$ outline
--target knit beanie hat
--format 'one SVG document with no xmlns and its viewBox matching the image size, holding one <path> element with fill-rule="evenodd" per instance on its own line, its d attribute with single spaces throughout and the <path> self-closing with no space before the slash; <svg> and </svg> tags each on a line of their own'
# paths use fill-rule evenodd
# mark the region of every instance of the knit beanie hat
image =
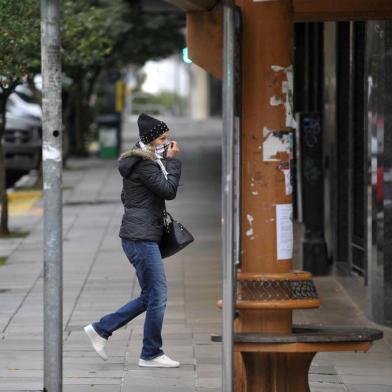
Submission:
<svg viewBox="0 0 392 392">
<path fill-rule="evenodd" d="M 156 119 L 144 113 L 141 113 L 137 121 L 139 129 L 139 133 L 140 139 L 143 143 L 147 144 L 149 143 L 167 131 L 170 131 L 166 124 L 162 121 Z"/>
</svg>

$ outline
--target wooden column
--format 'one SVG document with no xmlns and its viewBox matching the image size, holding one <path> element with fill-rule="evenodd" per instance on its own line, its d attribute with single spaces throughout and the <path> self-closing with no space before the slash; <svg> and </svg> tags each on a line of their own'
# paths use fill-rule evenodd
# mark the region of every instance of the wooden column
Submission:
<svg viewBox="0 0 392 392">
<path fill-rule="evenodd" d="M 292 258 L 278 260 L 277 247 L 276 205 L 292 204 L 292 197 L 286 190 L 285 174 L 290 156 L 287 146 L 288 133 L 290 129 L 287 125 L 291 120 L 286 103 L 287 99 L 288 75 L 291 71 L 293 39 L 293 20 L 288 0 L 278 0 L 258 2 L 246 0 L 236 0 L 236 4 L 241 8 L 243 21 L 242 56 L 242 164 L 241 182 L 242 194 L 241 272 L 258 274 L 289 273 L 292 268 Z M 291 333 L 292 323 L 292 309 L 240 309 L 235 325 L 236 332 L 262 332 Z M 245 354 L 236 353 L 234 362 L 235 366 L 235 391 L 247 391 L 245 378 L 252 379 L 250 372 L 257 369 L 247 369 L 248 374 L 246 378 L 244 362 L 248 368 L 251 363 L 261 367 L 280 362 L 277 357 L 275 362 L 270 356 L 268 363 L 263 364 L 264 357 L 251 358 Z"/>
<path fill-rule="evenodd" d="M 308 343 L 316 338 L 308 331 L 298 338 L 298 328 L 292 330 L 292 309 L 316 308 L 320 303 L 310 273 L 292 271 L 292 217 L 290 213 L 292 198 L 289 179 L 292 139 L 292 130 L 295 125 L 291 110 L 292 76 L 293 25 L 295 18 L 330 18 L 330 5 L 327 0 L 236 0 L 236 5 L 241 9 L 243 30 L 242 39 L 242 84 L 241 171 L 241 265 L 237 275 L 236 307 L 238 314 L 234 324 L 235 335 L 234 354 L 235 392 L 309 392 L 308 372 L 313 356 L 319 351 L 337 351 L 368 350 L 371 338 L 358 340 L 349 336 L 342 341 L 339 334 L 335 337 L 322 330 L 318 335 L 320 342 Z M 220 78 L 222 74 L 222 21 L 220 8 L 216 7 L 213 11 L 189 12 L 187 16 L 187 40 L 191 58 L 209 72 Z M 341 11 L 340 16 L 352 15 L 346 5 L 352 0 L 345 0 L 334 5 L 334 12 Z M 361 1 L 361 12 L 371 4 L 365 0 Z M 384 0 L 377 0 L 377 5 L 386 4 Z M 244 335 L 248 343 L 240 343 Z M 222 308 L 222 301 L 218 301 L 218 306 Z"/>
<path fill-rule="evenodd" d="M 277 237 L 276 204 L 292 204 L 292 196 L 286 190 L 284 167 L 288 164 L 289 158 L 286 141 L 287 133 L 282 131 L 291 129 L 286 125 L 287 111 L 286 94 L 281 91 L 287 87 L 287 71 L 292 66 L 293 23 L 288 2 L 281 0 L 262 2 L 256 2 L 245 0 L 237 0 L 236 4 L 241 8 L 243 16 L 243 34 L 242 51 L 243 73 L 242 108 L 242 231 L 241 235 L 242 247 L 241 271 L 257 273 L 288 273 L 292 269 L 292 258 L 277 260 Z M 279 311 L 274 313 L 261 311 L 242 312 L 242 329 L 250 331 L 254 329 L 258 331 L 287 332 L 291 331 L 291 311 Z"/>
</svg>

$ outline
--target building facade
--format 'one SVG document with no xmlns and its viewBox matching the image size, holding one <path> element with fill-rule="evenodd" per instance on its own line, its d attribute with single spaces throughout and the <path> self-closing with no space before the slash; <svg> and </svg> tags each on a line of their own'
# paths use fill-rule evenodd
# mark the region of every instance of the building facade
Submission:
<svg viewBox="0 0 392 392">
<path fill-rule="evenodd" d="M 313 158 L 313 178 L 309 175 L 306 145 L 307 130 L 300 121 L 297 131 L 298 149 L 296 179 L 297 219 L 304 223 L 305 235 L 302 253 L 304 267 L 316 273 L 334 273 L 341 277 L 355 276 L 360 283 L 369 318 L 381 324 L 392 325 L 392 267 L 391 252 L 392 232 L 390 223 L 392 216 L 392 126 L 391 122 L 392 96 L 390 90 L 392 78 L 392 23 L 387 21 L 351 22 L 297 23 L 295 27 L 295 58 L 294 73 L 295 83 L 294 104 L 296 112 L 319 119 L 319 141 L 318 159 Z M 308 183 L 310 177 L 315 179 L 323 197 L 312 200 Z M 306 210 L 311 211 L 315 225 L 307 220 Z M 319 247 L 315 248 L 314 237 Z"/>
</svg>

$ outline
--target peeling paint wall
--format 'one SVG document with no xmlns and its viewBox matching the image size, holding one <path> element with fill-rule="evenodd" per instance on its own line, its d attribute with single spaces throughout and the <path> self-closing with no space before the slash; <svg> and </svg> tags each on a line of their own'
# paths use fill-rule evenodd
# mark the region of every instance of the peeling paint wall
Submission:
<svg viewBox="0 0 392 392">
<path fill-rule="evenodd" d="M 291 154 L 292 148 L 292 133 L 289 131 L 272 130 L 265 127 L 263 129 L 263 161 L 280 161 L 279 153 L 286 153 Z"/>
<path fill-rule="evenodd" d="M 249 239 L 254 239 L 255 237 L 253 235 L 254 233 L 252 225 L 253 225 L 253 221 L 254 219 L 252 215 L 248 214 L 247 215 L 247 219 L 249 223 L 250 227 L 246 232 L 246 235 L 252 238 Z"/>
<path fill-rule="evenodd" d="M 281 104 L 285 106 L 286 118 L 285 123 L 286 127 L 296 128 L 296 123 L 295 119 L 293 115 L 293 66 L 284 67 L 276 65 L 272 65 L 271 68 L 275 73 L 284 72 L 286 75 L 286 80 L 282 82 L 282 90 L 283 98 L 281 98 L 274 96 L 270 98 L 270 102 L 271 106 L 276 106 Z"/>
</svg>

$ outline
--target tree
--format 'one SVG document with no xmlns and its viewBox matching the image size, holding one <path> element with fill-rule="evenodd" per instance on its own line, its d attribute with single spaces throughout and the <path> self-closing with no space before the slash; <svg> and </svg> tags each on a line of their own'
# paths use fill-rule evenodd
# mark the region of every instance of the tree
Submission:
<svg viewBox="0 0 392 392">
<path fill-rule="evenodd" d="M 0 110 L 0 201 L 1 206 L 0 229 L 0 234 L 9 234 L 8 221 L 8 200 L 6 190 L 6 174 L 3 148 L 2 143 L 6 126 L 6 107 L 8 98 L 14 91 L 17 85 L 21 84 L 30 75 L 40 62 L 40 13 L 39 2 L 35 0 L 19 0 L 15 2 L 7 0 L 0 0 Z"/>
<path fill-rule="evenodd" d="M 62 23 L 63 70 L 72 81 L 67 92 L 67 104 L 65 110 L 65 117 L 67 121 L 68 130 L 72 129 L 75 136 L 73 147 L 73 153 L 85 156 L 84 135 L 90 121 L 88 109 L 88 100 L 95 82 L 104 64 L 105 60 L 110 54 L 113 49 L 115 36 L 128 29 L 126 23 L 122 22 L 122 13 L 127 12 L 127 6 L 120 0 L 114 0 L 102 2 L 83 0 L 76 2 L 72 0 L 65 0 L 63 4 Z M 70 117 L 74 119 L 73 123 L 70 122 Z"/>
<path fill-rule="evenodd" d="M 75 119 L 74 125 L 77 142 L 76 150 L 83 153 L 84 147 L 84 134 L 91 121 L 89 106 L 90 98 L 100 72 L 104 69 L 118 69 L 130 63 L 141 65 L 147 60 L 165 57 L 184 47 L 184 38 L 177 18 L 170 15 L 143 14 L 124 0 L 63 0 L 62 11 L 62 46 L 63 70 L 71 83 L 65 89 L 68 94 L 67 104 L 65 108 L 65 119 L 69 118 L 68 114 L 73 110 Z M 31 84 L 34 75 L 40 72 L 40 9 L 38 0 L 0 0 L 0 138 L 2 142 L 6 125 L 6 107 L 8 98 L 18 85 L 25 81 Z M 8 203 L 5 185 L 6 176 L 3 150 L 1 141 L 0 146 L 0 201 L 1 207 L 0 234 L 8 234 Z"/>
<path fill-rule="evenodd" d="M 72 0 L 65 0 L 63 4 L 62 34 L 64 71 L 72 81 L 67 93 L 67 104 L 65 110 L 65 114 L 68 130 L 73 128 L 74 140 L 74 154 L 86 155 L 84 144 L 84 135 L 92 120 L 92 115 L 89 104 L 96 82 L 103 69 L 118 69 L 130 63 L 141 65 L 147 60 L 165 57 L 184 47 L 184 36 L 179 30 L 179 23 L 175 17 L 168 15 L 143 14 L 123 0 L 80 0 L 76 2 Z"/>
<path fill-rule="evenodd" d="M 135 8 L 131 8 L 130 12 L 126 16 L 128 28 L 125 34 L 118 36 L 113 49 L 109 57 L 106 62 L 107 66 L 122 67 L 130 63 L 142 66 L 147 60 L 158 60 L 180 51 L 185 45 L 185 40 L 184 35 L 181 30 L 183 22 L 178 15 L 141 12 Z"/>
</svg>

